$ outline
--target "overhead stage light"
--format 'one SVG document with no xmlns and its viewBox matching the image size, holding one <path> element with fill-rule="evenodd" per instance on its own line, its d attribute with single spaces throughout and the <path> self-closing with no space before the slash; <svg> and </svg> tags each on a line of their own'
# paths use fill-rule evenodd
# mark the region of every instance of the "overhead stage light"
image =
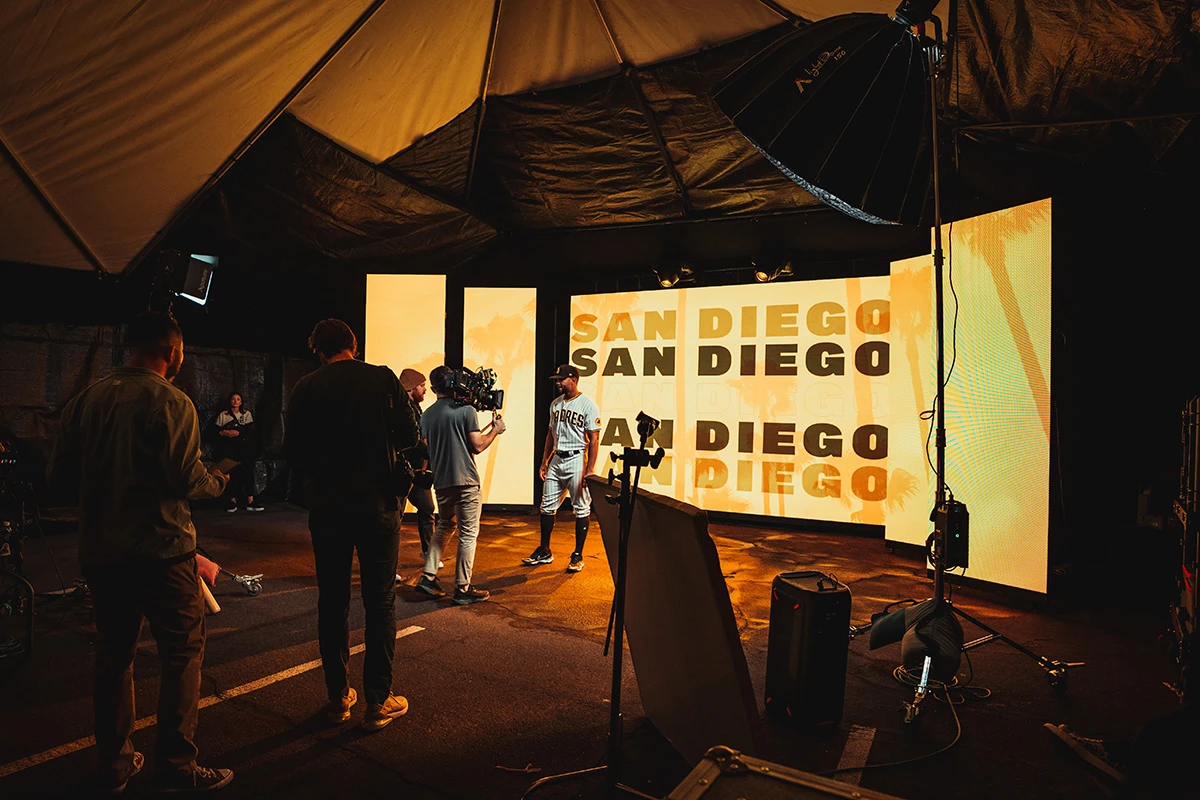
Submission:
<svg viewBox="0 0 1200 800">
<path fill-rule="evenodd" d="M 755 266 L 754 277 L 755 281 L 765 283 L 773 281 L 781 277 L 794 275 L 792 261 L 785 261 L 778 266 L 769 270 Z"/>
<path fill-rule="evenodd" d="M 786 175 L 823 202 L 857 218 L 878 224 L 919 223 L 931 179 L 930 134 L 932 101 L 925 48 L 929 42 L 912 30 L 929 19 L 938 0 L 905 0 L 892 16 L 881 14 L 850 14 L 827 18 L 786 35 L 725 79 L 712 93 L 716 103 L 743 135 Z"/>
<path fill-rule="evenodd" d="M 675 267 L 661 268 L 655 268 L 653 271 L 660 288 L 671 288 L 681 283 L 689 283 L 693 281 L 694 275 L 693 270 L 687 265 L 682 263 Z"/>
</svg>

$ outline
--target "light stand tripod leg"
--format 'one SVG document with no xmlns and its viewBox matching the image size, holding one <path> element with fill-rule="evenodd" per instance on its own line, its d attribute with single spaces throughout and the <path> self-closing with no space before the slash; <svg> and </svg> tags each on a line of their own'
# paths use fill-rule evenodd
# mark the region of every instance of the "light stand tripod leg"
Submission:
<svg viewBox="0 0 1200 800">
<path fill-rule="evenodd" d="M 626 448 L 623 456 L 622 487 L 618 501 L 620 505 L 616 580 L 605 652 L 611 641 L 613 658 L 608 753 L 606 765 L 578 770 L 545 777 L 533 782 L 522 796 L 522 800 L 547 786 L 604 772 L 610 788 L 633 796 L 655 800 L 659 800 L 619 782 L 623 761 L 623 719 L 621 711 L 621 696 L 624 648 L 626 583 L 627 579 L 628 545 L 641 469 L 643 465 L 656 467 L 663 454 L 661 447 L 653 458 L 645 449 L 646 440 L 653 431 L 643 432 L 640 426 L 641 440 L 639 449 Z M 614 476 L 610 473 L 610 485 Z"/>
<path fill-rule="evenodd" d="M 1033 660 L 1045 670 L 1051 687 L 1065 692 L 1068 684 L 1068 669 L 1085 666 L 1085 662 L 1079 661 L 1065 662 L 1054 659 L 1050 659 L 1035 652 L 968 614 L 950 604 L 951 609 L 954 613 L 989 634 L 966 643 L 961 648 L 965 651 L 995 641 L 1000 641 Z"/>
</svg>

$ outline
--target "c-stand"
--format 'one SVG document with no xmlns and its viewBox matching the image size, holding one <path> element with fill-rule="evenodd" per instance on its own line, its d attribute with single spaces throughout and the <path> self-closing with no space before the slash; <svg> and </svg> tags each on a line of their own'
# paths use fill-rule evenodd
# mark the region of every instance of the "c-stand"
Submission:
<svg viewBox="0 0 1200 800">
<path fill-rule="evenodd" d="M 1032 659 L 1045 670 L 1051 686 L 1061 691 L 1066 691 L 1068 669 L 1083 666 L 1085 662 L 1065 662 L 1041 656 L 957 608 L 945 596 L 945 573 L 947 568 L 967 565 L 965 506 L 956 503 L 948 492 L 945 477 L 946 462 L 944 310 L 944 255 L 941 233 L 941 190 L 938 145 L 938 94 L 937 79 L 944 50 L 940 21 L 934 16 L 935 39 L 924 39 L 931 114 L 932 173 L 934 196 L 934 252 L 935 312 L 937 373 L 935 442 L 937 479 L 934 514 L 935 529 L 927 540 L 928 553 L 934 572 L 934 600 L 937 607 L 926 619 L 947 614 L 952 622 L 955 615 L 986 631 L 987 635 L 963 644 L 960 650 L 965 651 L 998 640 Z M 919 716 L 929 679 L 928 658 L 913 701 L 905 704 L 905 723 L 914 722 Z M 959 507 L 961 511 L 961 530 L 955 530 Z M 852 636 L 862 630 L 852 630 Z"/>
<path fill-rule="evenodd" d="M 652 455 L 646 448 L 646 443 L 658 427 L 659 421 L 639 412 L 637 418 L 640 441 L 637 448 L 625 448 L 622 455 L 612 454 L 613 461 L 622 461 L 621 488 L 618 498 L 606 497 L 606 502 L 620 505 L 617 563 L 614 595 L 604 653 L 608 654 L 614 631 L 616 635 L 613 656 L 608 753 L 606 765 L 588 768 L 546 777 L 535 781 L 523 795 L 522 800 L 548 785 L 578 778 L 603 771 L 610 787 L 641 798 L 656 799 L 619 782 L 623 760 L 623 720 L 621 712 L 621 694 L 624 648 L 624 627 L 628 545 L 641 470 L 645 466 L 657 469 L 666 453 L 660 446 Z M 607 482 L 612 485 L 617 476 L 610 467 Z"/>
</svg>

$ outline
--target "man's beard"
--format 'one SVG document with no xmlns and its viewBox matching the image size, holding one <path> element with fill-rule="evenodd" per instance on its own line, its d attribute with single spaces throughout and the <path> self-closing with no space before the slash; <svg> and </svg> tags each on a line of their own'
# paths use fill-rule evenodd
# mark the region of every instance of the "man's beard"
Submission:
<svg viewBox="0 0 1200 800">
<path fill-rule="evenodd" d="M 179 360 L 172 359 L 167 364 L 164 376 L 167 381 L 172 382 L 178 374 L 182 365 L 182 358 L 178 359 Z"/>
</svg>

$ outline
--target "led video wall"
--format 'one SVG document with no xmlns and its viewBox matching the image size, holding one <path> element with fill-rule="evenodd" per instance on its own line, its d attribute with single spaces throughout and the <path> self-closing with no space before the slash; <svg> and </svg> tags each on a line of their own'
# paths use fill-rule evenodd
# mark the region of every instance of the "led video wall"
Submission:
<svg viewBox="0 0 1200 800">
<path fill-rule="evenodd" d="M 635 417 L 641 410 L 663 422 L 648 446 L 663 446 L 668 455 L 657 469 L 643 471 L 642 486 L 714 511 L 884 526 L 887 540 L 924 545 L 936 486 L 930 411 L 936 391 L 933 259 L 927 256 L 894 263 L 889 276 L 573 296 L 568 358 L 581 370 L 580 388 L 596 400 L 602 414 L 600 472 L 608 472 L 608 454 L 637 444 Z M 1051 208 L 1047 200 L 943 226 L 946 255 L 947 483 L 970 510 L 971 578 L 1041 593 L 1046 591 L 1049 505 Z M 536 324 L 534 289 L 469 288 L 464 294 L 463 366 L 497 369 L 508 432 L 478 459 L 487 503 L 525 505 L 535 502 L 533 473 L 546 431 L 534 429 Z M 426 374 L 444 359 L 445 315 L 445 284 L 442 276 L 368 276 L 366 358 L 397 370 L 413 365 Z"/>
<path fill-rule="evenodd" d="M 966 576 L 1044 594 L 1047 582 L 1051 421 L 1051 203 L 1049 199 L 956 222 L 942 229 L 947 262 L 944 272 L 947 382 L 946 389 L 946 481 L 956 498 L 966 503 L 970 514 L 970 565 Z M 931 528 L 927 517 L 935 496 L 934 447 L 928 432 L 934 421 L 919 419 L 919 410 L 931 407 L 936 385 L 936 333 L 932 258 L 927 256 L 894 263 L 891 270 L 892 330 L 892 367 L 890 401 L 893 489 L 902 489 L 904 501 L 887 507 L 886 536 L 889 540 L 923 545 Z"/>
<path fill-rule="evenodd" d="M 642 472 L 645 487 L 709 510 L 884 526 L 888 540 L 925 544 L 936 483 L 933 443 L 921 412 L 932 407 L 936 384 L 932 258 L 926 257 L 895 263 L 890 276 L 587 295 L 572 297 L 570 359 L 581 371 L 580 388 L 597 400 L 602 416 L 602 466 L 608 453 L 636 444 L 636 415 L 640 410 L 663 421 L 649 447 L 663 446 L 668 455 L 657 469 Z M 954 363 L 947 390 L 947 482 L 971 514 L 971 578 L 1041 592 L 1046 589 L 1050 412 L 1050 204 L 1046 201 L 957 222 L 943 229 L 947 246 L 946 334 L 947 364 Z"/>
<path fill-rule="evenodd" d="M 452 365 L 496 370 L 496 387 L 506 391 L 502 413 L 508 430 L 475 460 L 481 477 L 483 503 L 505 505 L 532 505 L 535 447 L 540 454 L 545 431 L 534 431 L 535 350 L 536 336 L 536 290 L 531 288 L 466 288 L 462 336 L 463 363 Z M 446 276 L 378 274 L 367 276 L 366 319 L 364 358 L 371 363 L 386 364 L 398 374 L 408 366 L 428 376 L 435 367 L 445 362 L 446 323 Z M 426 409 L 437 399 L 430 389 L 422 405 Z M 491 412 L 479 412 L 481 427 L 491 420 Z"/>
<path fill-rule="evenodd" d="M 502 413 L 506 426 L 506 432 L 496 438 L 488 449 L 475 457 L 480 474 L 482 501 L 487 504 L 529 505 L 533 503 L 533 467 L 535 463 L 535 446 L 540 456 L 545 430 L 534 431 L 535 407 L 533 401 L 537 378 L 535 370 L 536 336 L 536 290 L 532 288 L 486 288 L 466 288 L 464 296 L 463 366 L 473 370 L 480 368 L 492 369 L 497 373 L 496 387 L 505 391 Z M 481 427 L 491 420 L 491 412 L 479 412 Z"/>
<path fill-rule="evenodd" d="M 428 376 L 433 369 L 445 361 L 445 344 L 446 278 L 442 275 L 413 275 L 369 274 L 367 278 L 365 326 L 362 356 L 367 362 L 389 366 L 398 376 L 404 368 L 413 368 Z M 428 392 L 424 404 L 427 408 L 434 400 L 433 392 Z"/>
<path fill-rule="evenodd" d="M 572 301 L 571 361 L 581 370 L 580 388 L 597 400 L 602 413 L 601 452 L 635 445 L 636 415 L 641 410 L 662 422 L 650 446 L 662 446 L 668 453 L 657 469 L 643 473 L 643 486 L 706 509 L 797 518 L 883 523 L 882 504 L 887 497 L 888 432 L 886 399 L 890 370 L 888 277 L 679 289 L 575 297 Z"/>
</svg>

